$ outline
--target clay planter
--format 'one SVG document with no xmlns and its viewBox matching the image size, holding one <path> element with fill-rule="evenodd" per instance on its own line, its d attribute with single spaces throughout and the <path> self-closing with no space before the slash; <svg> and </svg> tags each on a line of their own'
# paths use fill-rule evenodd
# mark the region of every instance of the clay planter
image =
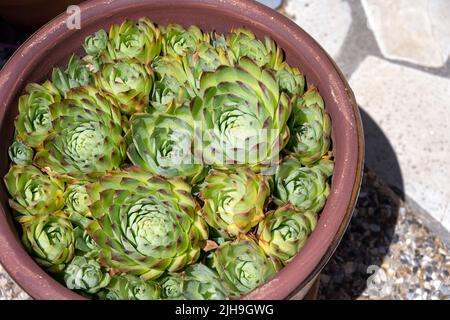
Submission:
<svg viewBox="0 0 450 320">
<path fill-rule="evenodd" d="M 0 74 L 0 175 L 4 177 L 9 165 L 7 149 L 13 139 L 14 119 L 17 113 L 17 100 L 25 85 L 30 82 L 42 81 L 48 77 L 52 67 L 66 64 L 72 52 L 83 53 L 81 45 L 84 38 L 101 28 L 109 29 L 110 24 L 122 22 L 125 18 L 136 19 L 145 15 L 158 24 L 178 23 L 187 26 L 194 24 L 206 31 L 216 30 L 225 33 L 232 27 L 244 26 L 250 28 L 259 37 L 269 35 L 284 49 L 290 66 L 299 66 L 306 76 L 308 84 L 316 85 L 324 99 L 332 119 L 333 137 L 333 150 L 335 157 L 335 168 L 330 195 L 316 228 L 299 254 L 269 282 L 247 295 L 244 299 L 269 299 L 302 298 L 335 250 L 350 220 L 359 191 L 363 162 L 363 137 L 360 116 L 353 94 L 342 74 L 327 53 L 305 32 L 287 18 L 268 8 L 248 0 L 109 0 L 94 0 L 81 4 L 81 30 L 68 30 L 66 23 L 67 15 L 59 16 L 43 27 L 26 42 L 22 46 L 4 67 Z M 62 286 L 36 264 L 22 246 L 7 203 L 8 193 L 0 182 L 0 262 L 21 287 L 35 299 L 81 299 L 82 297 Z"/>
</svg>

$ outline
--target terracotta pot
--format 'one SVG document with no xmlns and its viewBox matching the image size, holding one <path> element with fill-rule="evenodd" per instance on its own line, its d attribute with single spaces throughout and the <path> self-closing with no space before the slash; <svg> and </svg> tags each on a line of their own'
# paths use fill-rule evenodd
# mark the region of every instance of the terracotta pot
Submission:
<svg viewBox="0 0 450 320">
<path fill-rule="evenodd" d="M 66 10 L 69 5 L 78 4 L 84 0 L 12 0 L 0 0 L 0 15 L 2 18 L 18 27 L 29 30 L 36 29 Z"/>
<path fill-rule="evenodd" d="M 17 100 L 26 83 L 46 80 L 53 66 L 66 64 L 72 52 L 82 52 L 81 45 L 84 38 L 101 28 L 108 28 L 113 23 L 118 23 L 127 18 L 136 19 L 146 15 L 158 24 L 178 23 L 187 26 L 195 23 L 206 31 L 215 30 L 226 33 L 231 27 L 246 26 L 260 36 L 269 35 L 285 50 L 288 62 L 294 66 L 299 66 L 305 74 L 309 85 L 316 85 L 324 99 L 332 120 L 333 150 L 336 162 L 330 195 L 316 228 L 299 254 L 272 280 L 247 295 L 244 299 L 271 299 L 302 298 L 335 250 L 351 218 L 360 187 L 363 162 L 363 137 L 360 116 L 353 94 L 342 74 L 327 53 L 307 34 L 289 19 L 253 1 L 245 0 L 96 0 L 81 4 L 81 30 L 68 30 L 66 26 L 66 16 L 61 15 L 46 25 L 25 42 L 4 67 L 0 75 L 0 175 L 4 176 L 8 169 L 7 149 L 13 139 L 14 119 L 17 113 Z M 7 203 L 8 195 L 4 185 L 0 183 L 0 262 L 21 287 L 36 299 L 81 299 L 82 297 L 67 289 L 42 270 L 31 258 L 22 246 Z"/>
</svg>

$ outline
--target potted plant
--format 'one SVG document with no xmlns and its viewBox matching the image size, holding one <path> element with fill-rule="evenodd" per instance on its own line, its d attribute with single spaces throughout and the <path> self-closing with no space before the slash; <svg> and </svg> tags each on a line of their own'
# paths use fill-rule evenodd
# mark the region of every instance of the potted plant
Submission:
<svg viewBox="0 0 450 320">
<path fill-rule="evenodd" d="M 11 170 L 7 154 L 14 136 L 14 119 L 17 114 L 17 103 L 27 84 L 31 82 L 43 82 L 49 78 L 53 67 L 65 66 L 74 52 L 81 52 L 84 39 L 102 29 L 108 30 L 112 24 L 121 25 L 126 18 L 139 21 L 143 16 L 162 26 L 177 23 L 187 27 L 195 25 L 205 32 L 216 32 L 226 34 L 233 28 L 246 27 L 260 39 L 269 36 L 284 51 L 289 65 L 301 68 L 310 89 L 299 101 L 314 101 L 320 105 L 317 95 L 317 89 L 321 95 L 331 119 L 331 134 L 334 169 L 328 198 L 312 233 L 298 254 L 286 258 L 270 246 L 270 233 L 265 232 L 272 218 L 292 216 L 293 206 L 302 204 L 286 198 L 286 194 L 273 192 L 274 203 L 279 205 L 258 228 L 259 247 L 254 248 L 254 252 L 262 252 L 253 258 L 262 260 L 265 253 L 290 262 L 267 282 L 240 298 L 251 299 L 279 299 L 303 297 L 336 248 L 350 220 L 359 191 L 363 161 L 363 140 L 360 116 L 350 88 L 338 68 L 320 46 L 294 23 L 273 11 L 252 1 L 217 1 L 213 0 L 187 1 L 173 0 L 133 1 L 121 0 L 104 2 L 96 0 L 81 4 L 81 29 L 69 30 L 66 23 L 68 17 L 62 15 L 53 20 L 36 33 L 19 49 L 5 66 L 0 75 L 0 100 L 2 104 L 0 111 L 0 132 L 4 138 L 0 143 L 0 172 L 3 176 L 8 172 L 6 183 L 15 183 L 22 171 Z M 18 230 L 14 224 L 5 187 L 0 185 L 0 261 L 15 280 L 35 299 L 79 299 L 83 297 L 68 289 L 55 280 L 34 262 L 20 242 Z M 200 188 L 198 196 L 202 202 L 214 201 L 214 195 L 228 177 L 222 171 L 207 175 L 206 186 Z M 260 221 L 246 225 L 223 225 L 214 220 L 214 214 L 205 209 L 204 218 L 209 225 L 230 234 L 245 234 Z M 142 144 L 136 141 L 141 134 L 132 137 L 128 136 L 128 156 L 133 163 L 145 168 L 160 176 L 167 174 L 140 160 L 138 148 L 142 148 Z M 284 169 L 278 173 L 280 178 L 304 164 L 309 165 L 312 160 L 306 156 L 300 159 L 288 157 L 283 163 Z M 42 169 L 52 167 L 51 158 L 54 153 L 50 147 L 34 157 L 33 163 Z M 229 245 L 219 247 L 215 252 L 216 270 L 230 262 L 231 258 Z M 140 111 L 140 104 L 130 104 L 129 96 L 114 95 L 126 116 Z M 129 187 L 136 193 L 144 187 L 150 195 L 159 190 L 166 194 L 164 180 L 157 179 L 150 186 L 146 184 L 137 189 L 135 184 Z M 120 149 L 122 138 L 115 131 L 116 123 L 100 112 L 97 116 L 111 124 L 109 137 L 115 141 L 116 150 Z M 235 179 L 244 179 L 252 184 L 259 183 L 260 178 L 250 171 L 243 169 L 237 171 Z M 128 183 L 131 177 L 141 176 L 141 172 L 113 174 L 114 185 Z M 148 115 L 132 117 L 130 121 L 131 131 L 141 130 L 140 121 L 152 121 Z M 83 108 L 85 92 L 71 92 L 71 101 Z M 244 249 L 257 245 L 244 235 L 240 242 L 231 249 L 239 251 L 241 245 Z M 104 80 L 113 71 L 109 71 L 96 82 L 106 93 L 111 91 L 110 82 Z M 106 226 L 100 222 L 87 227 L 102 239 Z M 66 106 L 59 110 L 61 119 L 77 121 L 83 114 L 64 113 Z M 241 70 L 255 70 L 255 63 L 244 60 L 239 61 Z M 64 90 L 59 72 L 53 72 L 53 83 L 60 84 L 58 90 Z M 39 218 L 33 217 L 20 222 L 26 225 L 40 224 Z M 193 99 L 190 110 L 204 107 L 204 102 Z M 30 177 L 40 178 L 39 169 L 25 170 Z M 186 274 L 205 274 L 209 271 L 187 268 Z M 99 190 L 111 189 L 111 181 L 103 185 L 99 177 Z M 146 268 L 143 273 L 153 279 L 155 270 Z M 74 268 L 85 263 L 82 257 L 72 262 Z M 117 153 L 113 147 L 110 156 L 112 162 L 116 161 Z M 65 219 L 58 214 L 51 215 L 52 220 Z M 189 182 L 195 180 L 198 175 L 189 173 Z M 39 137 L 34 136 L 26 142 L 34 144 Z M 111 205 L 121 205 L 123 200 L 117 198 Z M 204 83 L 217 81 L 217 74 Z M 20 212 L 21 206 L 13 203 L 12 207 Z M 52 189 L 56 195 L 59 191 L 56 184 Z M 254 201 L 256 206 L 261 200 L 259 195 Z M 269 182 L 265 191 L 270 194 Z M 256 218 L 259 211 L 250 214 Z M 136 58 L 147 60 L 145 55 Z M 72 57 L 67 70 L 74 61 Z M 146 94 L 139 97 L 146 100 Z"/>
</svg>

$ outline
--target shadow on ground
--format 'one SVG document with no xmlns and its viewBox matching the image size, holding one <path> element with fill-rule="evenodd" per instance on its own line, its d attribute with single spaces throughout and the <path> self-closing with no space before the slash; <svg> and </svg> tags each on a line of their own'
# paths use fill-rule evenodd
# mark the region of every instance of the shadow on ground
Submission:
<svg viewBox="0 0 450 320">
<path fill-rule="evenodd" d="M 376 268 L 380 266 L 388 252 L 391 243 L 396 241 L 394 233 L 400 204 L 403 196 L 403 180 L 397 158 L 389 141 L 379 127 L 364 110 L 360 109 L 363 121 L 365 136 L 366 165 L 360 194 L 353 217 L 347 231 L 334 255 L 321 274 L 321 285 L 318 299 L 356 299 L 361 296 L 367 287 L 367 281 Z M 384 177 L 390 174 L 390 180 L 394 178 L 401 187 L 398 191 L 399 196 L 393 192 L 384 182 Z M 378 163 L 390 163 L 390 168 L 378 167 Z"/>
</svg>

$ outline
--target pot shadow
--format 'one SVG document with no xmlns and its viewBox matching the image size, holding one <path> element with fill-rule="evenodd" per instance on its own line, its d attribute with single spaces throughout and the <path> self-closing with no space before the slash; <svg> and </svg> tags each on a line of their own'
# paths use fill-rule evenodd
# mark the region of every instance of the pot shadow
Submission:
<svg viewBox="0 0 450 320">
<path fill-rule="evenodd" d="M 366 289 L 369 278 L 376 269 L 380 267 L 389 251 L 390 244 L 397 241 L 395 233 L 395 228 L 401 201 L 404 197 L 403 179 L 397 157 L 389 141 L 380 128 L 364 110 L 360 108 L 365 134 L 365 169 L 360 193 L 353 217 L 345 234 L 335 253 L 321 273 L 321 283 L 319 295 L 319 299 L 355 299 L 361 296 Z M 395 194 L 392 190 L 384 181 L 393 181 L 395 185 Z"/>
</svg>

